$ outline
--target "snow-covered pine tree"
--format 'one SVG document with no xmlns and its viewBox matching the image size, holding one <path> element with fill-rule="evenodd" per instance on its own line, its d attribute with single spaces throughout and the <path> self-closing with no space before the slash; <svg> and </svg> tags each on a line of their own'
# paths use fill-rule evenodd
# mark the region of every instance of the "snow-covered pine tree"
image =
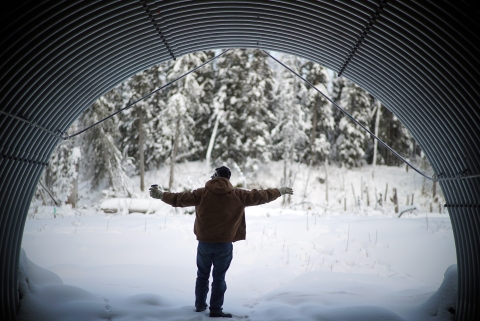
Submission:
<svg viewBox="0 0 480 321">
<path fill-rule="evenodd" d="M 216 107 L 214 111 L 219 118 L 219 123 L 212 155 L 213 162 L 218 165 L 227 162 L 232 163 L 236 163 L 241 165 L 245 164 L 246 158 L 243 146 L 243 134 L 245 127 L 246 114 L 243 112 L 247 110 L 248 100 L 245 94 L 245 86 L 248 78 L 249 58 L 246 50 L 236 49 L 228 52 L 218 59 L 217 63 L 218 73 L 217 79 L 219 84 L 219 88 L 214 101 Z"/>
<path fill-rule="evenodd" d="M 166 148 L 164 151 L 169 154 L 170 168 L 170 173 L 169 188 L 172 188 L 174 183 L 174 167 L 176 162 L 187 159 L 198 152 L 201 148 L 201 143 L 195 139 L 195 121 L 192 116 L 207 112 L 205 106 L 201 104 L 202 87 L 197 80 L 198 76 L 197 71 L 188 75 L 184 78 L 171 85 L 168 90 L 168 101 L 166 106 L 159 115 L 161 122 L 160 130 L 162 135 L 158 138 Z M 187 54 L 177 59 L 170 70 L 167 77 L 168 81 L 175 79 L 200 64 L 207 59 L 205 53 L 199 52 L 196 54 Z"/>
<path fill-rule="evenodd" d="M 168 87 L 147 98 L 150 106 L 149 110 L 151 111 L 151 119 L 147 128 L 145 152 L 146 150 L 146 165 L 148 169 L 157 168 L 164 165 L 170 155 L 170 148 L 168 144 L 164 146 L 163 133 L 164 122 L 163 115 L 163 110 L 166 108 L 169 95 Z M 155 71 L 150 73 L 156 76 L 149 79 L 154 85 L 155 89 L 160 87 L 167 83 L 167 76 L 173 66 L 173 61 L 168 61 L 161 64 L 154 66 Z"/>
<path fill-rule="evenodd" d="M 336 124 L 333 136 L 332 159 L 344 165 L 349 168 L 353 167 L 360 166 L 362 160 L 365 156 L 365 152 L 369 143 L 368 139 L 369 135 L 359 126 L 352 122 L 349 118 L 339 111 L 335 109 L 334 114 Z M 363 89 L 347 79 L 342 77 L 339 77 L 333 80 L 333 99 L 353 117 L 368 128 L 371 123 L 373 98 Z"/>
<path fill-rule="evenodd" d="M 199 103 L 201 107 L 192 111 L 194 112 L 192 116 L 195 122 L 194 133 L 196 140 L 200 143 L 196 153 L 188 158 L 192 160 L 202 160 L 206 157 L 207 150 L 212 133 L 215 121 L 214 112 L 214 98 L 216 94 L 217 87 L 216 86 L 216 70 L 215 65 L 216 61 L 213 62 L 206 65 L 196 71 L 198 84 L 202 87 L 202 91 Z M 192 53 L 193 55 L 198 56 L 202 63 L 215 56 L 215 51 L 209 50 L 210 51 Z"/>
<path fill-rule="evenodd" d="M 145 191 L 144 177 L 145 167 L 145 127 L 144 123 L 148 124 L 151 117 L 151 113 L 149 113 L 149 104 L 145 99 L 123 112 L 119 117 L 121 119 L 120 124 L 120 129 L 122 132 L 122 142 L 121 140 L 122 149 L 127 152 L 128 156 L 135 160 L 134 162 L 136 170 L 138 171 L 140 179 L 140 190 Z M 145 71 L 133 76 L 126 82 L 125 86 L 131 94 L 131 97 L 128 103 L 138 99 L 151 91 L 150 85 L 146 80 L 146 71 Z"/>
<path fill-rule="evenodd" d="M 311 129 L 308 133 L 310 140 L 310 151 L 307 155 L 306 159 L 307 163 L 318 164 L 324 161 L 330 153 L 330 143 L 328 139 L 328 133 L 334 129 L 334 121 L 332 113 L 332 107 L 326 98 L 319 94 L 315 89 L 310 87 L 308 90 L 308 96 L 307 105 L 311 115 L 311 120 L 312 122 Z M 316 63 L 307 60 L 302 67 L 302 73 L 310 83 L 311 83 L 322 92 L 326 94 L 328 93 L 327 86 L 329 78 L 326 68 Z"/>
<path fill-rule="evenodd" d="M 82 143 L 82 163 L 81 168 L 86 170 L 84 174 L 86 178 L 91 180 L 93 187 L 108 187 L 116 196 L 131 196 L 130 185 L 130 180 L 127 174 L 127 167 L 132 166 L 131 160 L 118 149 L 117 144 L 120 136 L 118 122 L 118 117 L 115 116 L 109 119 L 85 132 L 81 137 Z M 79 121 L 80 127 L 86 127 L 111 114 L 123 106 L 122 90 L 117 86 L 101 97 L 80 116 Z"/>
<path fill-rule="evenodd" d="M 276 75 L 276 90 L 275 105 L 277 113 L 277 124 L 272 131 L 272 136 L 274 140 L 274 149 L 276 153 L 276 157 L 284 161 L 284 171 L 281 185 L 290 186 L 293 182 L 293 163 L 303 158 L 308 149 L 308 145 L 309 139 L 306 133 L 310 128 L 311 124 L 308 114 L 308 109 L 306 105 L 308 93 L 305 83 L 285 68 L 281 68 Z M 285 64 L 298 73 L 299 73 L 303 62 L 299 57 L 288 55 L 283 55 L 281 59 Z"/>
<path fill-rule="evenodd" d="M 45 186 L 53 194 L 54 200 L 61 203 L 59 205 L 66 204 L 74 191 L 74 185 L 78 175 L 78 166 L 81 156 L 81 152 L 76 139 L 72 139 L 70 140 L 62 141 L 57 145 L 50 158 L 49 164 L 44 173 Z M 75 202 L 72 200 L 72 206 L 75 206 Z"/>
<path fill-rule="evenodd" d="M 413 138 L 406 128 L 395 115 L 382 105 L 381 107 L 382 113 L 379 125 L 379 136 L 384 142 L 402 155 L 408 158 L 412 155 L 415 143 Z M 380 164 L 384 164 L 390 166 L 397 166 L 403 163 L 402 161 L 385 148 L 379 148 L 377 152 L 377 162 Z"/>
<path fill-rule="evenodd" d="M 249 65 L 246 83 L 243 89 L 246 103 L 243 107 L 241 115 L 243 122 L 243 127 L 238 129 L 242 136 L 243 148 L 243 152 L 246 157 L 243 165 L 244 171 L 256 171 L 259 164 L 264 164 L 270 162 L 272 155 L 272 144 L 271 131 L 275 124 L 276 118 L 272 111 L 274 94 L 273 90 L 274 86 L 274 75 L 266 55 L 259 50 L 246 50 L 249 57 Z"/>
<path fill-rule="evenodd" d="M 259 51 L 237 49 L 229 52 L 218 60 L 218 76 L 219 90 L 215 100 L 215 121 L 218 114 L 220 116 L 214 151 L 214 159 L 217 164 L 224 162 L 232 162 L 241 168 L 243 172 L 254 172 L 260 163 L 268 163 L 271 159 L 271 146 L 272 142 L 270 132 L 276 119 L 272 112 L 273 94 L 273 73 L 265 55 Z"/>
<path fill-rule="evenodd" d="M 164 161 L 157 152 L 159 147 L 154 138 L 158 120 L 156 116 L 160 114 L 165 105 L 166 94 L 165 91 L 160 91 L 139 102 L 119 115 L 120 123 L 120 129 L 122 136 L 121 144 L 121 149 L 127 152 L 127 155 L 135 160 L 135 167 L 140 177 L 140 185 L 142 192 L 144 189 L 144 176 L 145 168 L 151 168 L 160 164 Z M 129 96 L 125 104 L 135 101 L 163 85 L 166 80 L 165 74 L 168 67 L 168 63 L 156 65 L 133 76 L 120 86 L 124 96 Z"/>
</svg>

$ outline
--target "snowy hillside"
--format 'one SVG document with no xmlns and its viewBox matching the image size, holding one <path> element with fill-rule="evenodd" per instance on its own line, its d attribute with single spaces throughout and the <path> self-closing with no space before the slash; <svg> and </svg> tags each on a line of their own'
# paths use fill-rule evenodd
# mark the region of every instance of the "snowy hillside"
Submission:
<svg viewBox="0 0 480 321">
<path fill-rule="evenodd" d="M 456 295 L 456 262 L 454 241 L 448 214 L 439 212 L 431 194 L 432 185 L 424 185 L 421 176 L 397 167 L 377 167 L 374 180 L 371 166 L 348 170 L 330 166 L 327 175 L 324 166 L 312 168 L 300 164 L 295 170 L 294 193 L 289 206 L 282 206 L 282 199 L 260 206 L 247 209 L 247 241 L 234 242 L 234 258 L 226 279 L 228 287 L 223 308 L 234 315 L 237 320 L 453 320 Z M 193 232 L 193 209 L 175 210 L 160 202 L 148 215 L 128 212 L 120 206 L 116 214 L 106 214 L 98 208 L 105 195 L 85 185 L 80 185 L 80 209 L 58 208 L 47 206 L 32 209 L 26 223 L 22 246 L 25 251 L 21 264 L 21 287 L 23 299 L 18 320 L 208 320 L 207 314 L 193 312 L 196 242 Z M 245 177 L 233 169 L 232 184 L 250 187 L 279 187 L 282 163 L 273 163 L 260 169 L 256 177 Z M 211 174 L 203 163 L 185 163 L 176 166 L 176 190 L 201 187 Z M 147 184 L 156 183 L 165 186 L 169 176 L 168 167 L 146 173 Z M 394 212 L 393 188 L 397 189 L 399 208 L 411 206 L 412 193 L 417 211 L 404 213 L 400 219 Z M 150 203 L 147 192 L 140 192 L 138 178 L 133 177 L 136 203 Z M 383 201 L 381 206 L 377 201 L 381 192 Z M 430 202 L 434 211 L 430 213 Z M 385 192 L 388 182 L 386 203 Z"/>
</svg>

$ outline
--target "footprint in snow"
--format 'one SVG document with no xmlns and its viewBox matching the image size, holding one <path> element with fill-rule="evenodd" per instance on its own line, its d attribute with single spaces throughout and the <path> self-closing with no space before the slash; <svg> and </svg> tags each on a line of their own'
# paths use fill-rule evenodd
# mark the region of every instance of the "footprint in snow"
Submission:
<svg viewBox="0 0 480 321">
<path fill-rule="evenodd" d="M 109 299 L 105 298 L 103 300 L 105 303 L 105 311 L 107 312 L 106 321 L 112 321 L 112 311 L 110 310 L 111 306 L 109 303 Z"/>
</svg>

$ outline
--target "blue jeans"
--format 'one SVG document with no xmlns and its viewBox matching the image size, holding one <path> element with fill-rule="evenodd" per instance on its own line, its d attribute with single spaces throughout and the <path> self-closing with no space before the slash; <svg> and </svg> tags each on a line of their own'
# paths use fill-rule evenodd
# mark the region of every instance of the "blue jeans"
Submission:
<svg viewBox="0 0 480 321">
<path fill-rule="evenodd" d="M 213 264 L 212 278 L 213 278 L 210 302 L 210 311 L 221 312 L 224 300 L 224 294 L 227 288 L 225 280 L 225 275 L 229 267 L 232 260 L 233 244 L 230 242 L 212 243 L 199 241 L 197 249 L 197 276 L 195 290 L 195 297 L 196 295 L 195 306 L 198 308 L 206 308 L 207 306 L 206 300 L 209 289 L 209 278 L 212 265 Z"/>
</svg>

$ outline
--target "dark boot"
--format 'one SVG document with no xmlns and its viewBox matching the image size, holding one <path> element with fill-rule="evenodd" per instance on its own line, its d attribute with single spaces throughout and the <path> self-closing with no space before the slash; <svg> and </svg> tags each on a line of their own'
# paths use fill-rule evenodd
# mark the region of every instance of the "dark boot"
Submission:
<svg viewBox="0 0 480 321">
<path fill-rule="evenodd" d="M 225 313 L 221 311 L 210 311 L 210 312 L 209 316 L 212 317 L 216 317 L 214 318 L 221 317 L 228 318 L 232 318 L 232 314 L 228 313 Z"/>
<path fill-rule="evenodd" d="M 196 307 L 195 312 L 200 312 L 205 311 L 207 307 Z"/>
</svg>

